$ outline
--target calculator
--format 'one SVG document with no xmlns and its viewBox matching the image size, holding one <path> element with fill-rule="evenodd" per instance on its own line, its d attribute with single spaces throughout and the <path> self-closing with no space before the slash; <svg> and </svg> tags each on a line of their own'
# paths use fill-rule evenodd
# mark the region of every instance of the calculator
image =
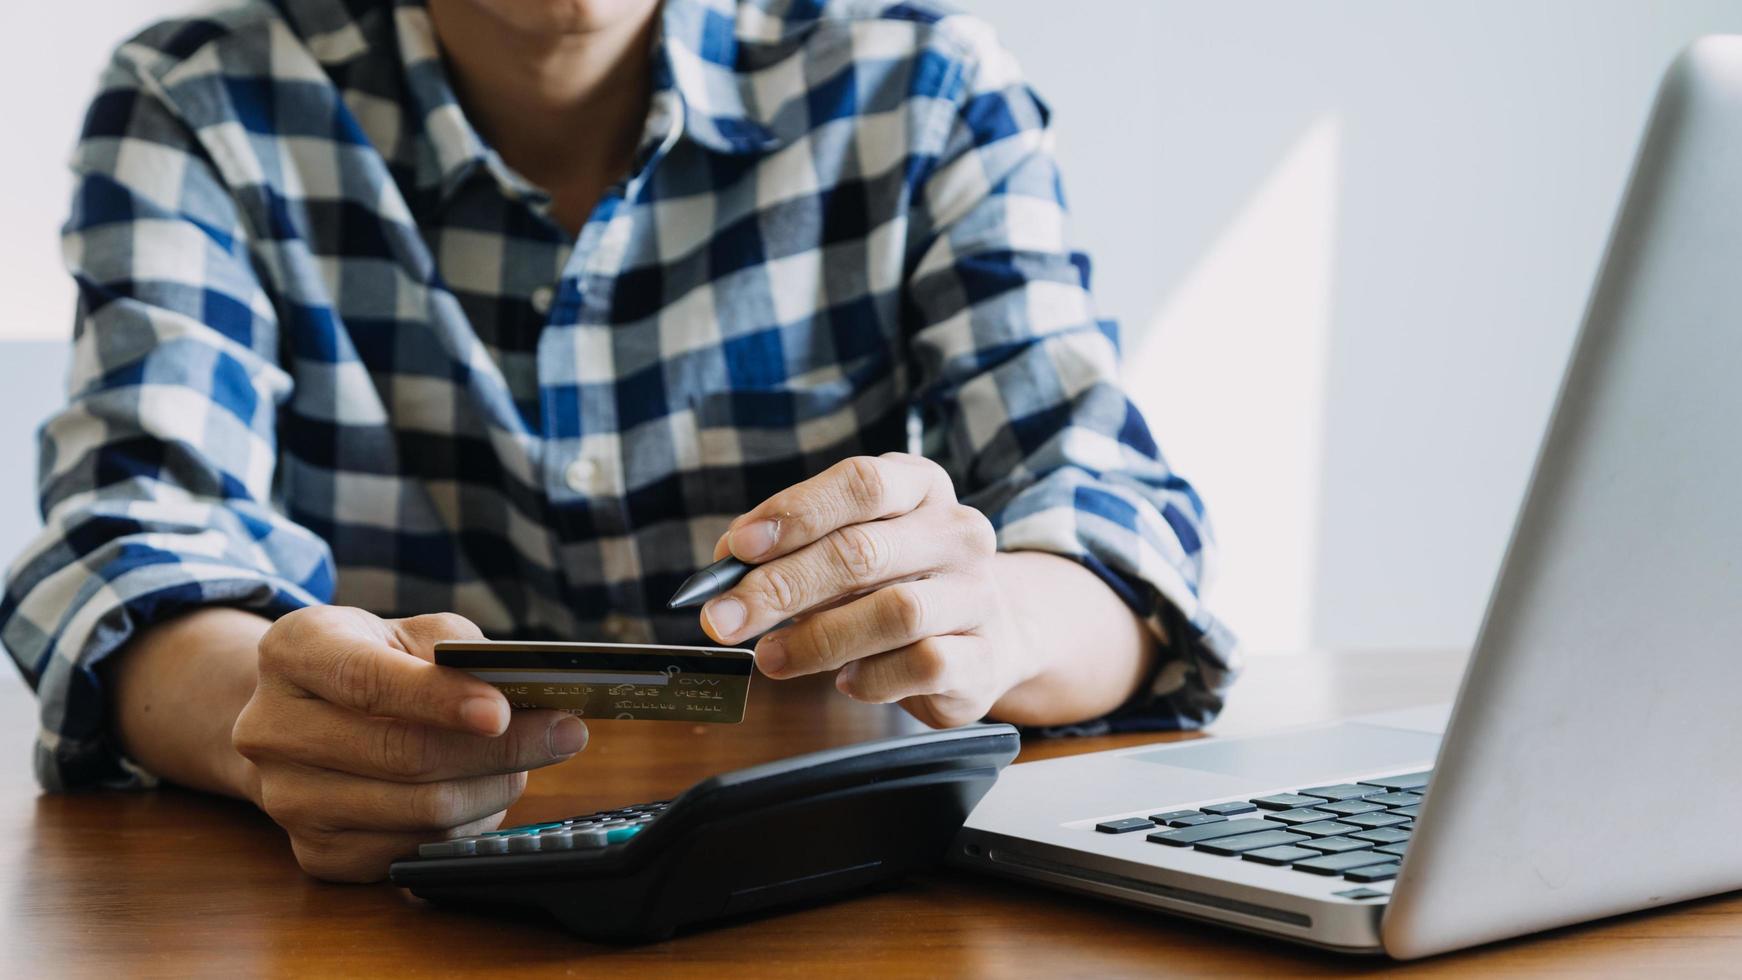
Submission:
<svg viewBox="0 0 1742 980">
<path fill-rule="evenodd" d="M 421 845 L 418 855 L 393 863 L 389 878 L 418 896 L 440 904 L 541 909 L 578 936 L 617 943 L 667 939 L 679 930 L 830 899 L 893 880 L 938 863 L 967 816 L 1018 752 L 1017 730 L 999 723 L 912 734 L 821 751 L 708 778 L 672 799 Z"/>
</svg>

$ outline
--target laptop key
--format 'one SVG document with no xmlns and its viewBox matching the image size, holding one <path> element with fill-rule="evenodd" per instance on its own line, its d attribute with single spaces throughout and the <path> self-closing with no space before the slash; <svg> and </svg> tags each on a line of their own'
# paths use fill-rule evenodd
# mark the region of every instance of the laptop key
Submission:
<svg viewBox="0 0 1742 980">
<path fill-rule="evenodd" d="M 1278 829 L 1207 841 L 1196 845 L 1197 850 L 1220 855 L 1232 855 L 1267 847 L 1291 844 L 1307 839 L 1303 836 Z"/>
<path fill-rule="evenodd" d="M 1328 853 L 1338 853 L 1370 849 L 1374 846 L 1369 842 L 1343 836 L 1333 836 L 1314 839 L 1300 842 L 1298 846 Z"/>
<path fill-rule="evenodd" d="M 1147 819 L 1158 825 L 1164 825 L 1176 819 L 1199 815 L 1199 810 L 1183 809 L 1152 814 L 1148 815 Z"/>
<path fill-rule="evenodd" d="M 1299 824 L 1317 822 L 1332 819 L 1333 815 L 1317 809 L 1309 808 L 1295 809 L 1265 813 L 1263 817 L 1274 821 L 1291 824 Z"/>
<path fill-rule="evenodd" d="M 1323 802 L 1320 798 L 1295 794 L 1284 793 L 1270 796 L 1250 799 L 1250 802 L 1263 809 L 1279 811 L 1311 806 Z"/>
<path fill-rule="evenodd" d="M 1378 786 L 1393 791 L 1415 790 L 1426 786 L 1431 776 L 1431 770 L 1390 777 L 1383 777 L 1360 781 L 1365 785 Z"/>
<path fill-rule="evenodd" d="M 1337 818 L 1344 822 L 1358 825 L 1367 828 L 1376 828 L 1410 824 L 1410 818 L 1404 815 L 1400 815 L 1395 811 L 1376 812 L 1341 816 Z"/>
<path fill-rule="evenodd" d="M 1330 820 L 1324 820 L 1310 823 L 1296 824 L 1289 827 L 1293 832 L 1306 834 L 1316 837 L 1331 837 L 1350 833 L 1361 829 L 1359 826 Z"/>
<path fill-rule="evenodd" d="M 1395 827 L 1381 827 L 1366 830 L 1351 834 L 1349 836 L 1379 844 L 1392 844 L 1409 840 L 1412 831 Z"/>
<path fill-rule="evenodd" d="M 1244 859 L 1274 866 L 1284 866 L 1299 860 L 1316 857 L 1318 852 L 1303 849 L 1297 846 L 1279 845 L 1245 852 L 1241 855 Z"/>
<path fill-rule="evenodd" d="M 1359 882 L 1375 882 L 1389 880 L 1396 877 L 1400 870 L 1401 864 L 1395 862 L 1381 865 L 1369 866 L 1351 870 L 1345 873 L 1344 877 L 1348 880 Z"/>
<path fill-rule="evenodd" d="M 1254 804 L 1244 801 L 1235 801 L 1225 803 L 1213 804 L 1202 807 L 1202 812 L 1227 816 L 1244 813 L 1252 812 L 1257 809 Z"/>
<path fill-rule="evenodd" d="M 1419 815 L 1420 804 L 1395 808 L 1391 812 L 1412 818 L 1412 819 Z"/>
<path fill-rule="evenodd" d="M 1422 801 L 1422 795 L 1411 792 L 1389 792 L 1364 798 L 1369 802 L 1376 803 L 1386 807 L 1400 807 L 1418 804 Z"/>
<path fill-rule="evenodd" d="M 1185 847 L 1207 840 L 1263 831 L 1284 829 L 1281 825 L 1258 819 L 1223 820 L 1222 821 L 1186 828 L 1159 830 L 1148 835 L 1145 840 L 1170 846 Z"/>
<path fill-rule="evenodd" d="M 1406 853 L 1408 842 L 1402 842 L 1398 843 L 1385 845 L 1374 848 L 1375 852 L 1390 854 L 1394 855 L 1398 857 L 1403 857 Z"/>
<path fill-rule="evenodd" d="M 1375 853 L 1371 851 L 1352 851 L 1348 852 L 1322 855 L 1316 858 L 1296 862 L 1293 866 L 1295 870 L 1327 876 L 1339 875 L 1353 869 L 1379 864 L 1394 863 L 1394 856 Z"/>
<path fill-rule="evenodd" d="M 1357 900 L 1384 897 L 1389 893 L 1363 887 L 1357 887 L 1332 893 L 1337 896 Z"/>
<path fill-rule="evenodd" d="M 1099 833 L 1118 834 L 1134 832 L 1142 830 L 1152 830 L 1156 826 L 1148 819 L 1141 816 L 1100 822 L 1095 828 Z"/>
<path fill-rule="evenodd" d="M 1167 821 L 1168 826 L 1176 828 L 1194 826 L 1227 820 L 1225 816 L 1214 814 L 1194 813 L 1188 816 L 1181 817 Z"/>
<path fill-rule="evenodd" d="M 1342 801 L 1336 801 L 1317 804 L 1316 808 L 1324 810 L 1341 815 L 1350 815 L 1369 812 L 1381 811 L 1386 808 L 1380 804 L 1366 800 L 1353 799 Z"/>
<path fill-rule="evenodd" d="M 1345 783 L 1299 790 L 1299 794 L 1335 801 L 1353 799 L 1378 795 L 1383 789 L 1374 786 L 1350 783 Z"/>
</svg>

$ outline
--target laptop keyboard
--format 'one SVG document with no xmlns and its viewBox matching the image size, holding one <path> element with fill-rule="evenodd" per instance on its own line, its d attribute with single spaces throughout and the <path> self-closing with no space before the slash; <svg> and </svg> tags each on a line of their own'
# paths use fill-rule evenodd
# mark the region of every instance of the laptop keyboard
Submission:
<svg viewBox="0 0 1742 980">
<path fill-rule="evenodd" d="M 1335 876 L 1359 883 L 1387 882 L 1398 873 L 1431 772 L 1424 771 L 1349 783 L 1307 788 L 1294 792 L 1210 804 L 1194 810 L 1176 810 L 1098 823 L 1096 831 L 1111 834 L 1147 832 L 1146 841 L 1165 846 L 1178 847 L 1323 876 Z M 1369 888 L 1337 893 L 1365 899 L 1384 895 Z"/>
</svg>

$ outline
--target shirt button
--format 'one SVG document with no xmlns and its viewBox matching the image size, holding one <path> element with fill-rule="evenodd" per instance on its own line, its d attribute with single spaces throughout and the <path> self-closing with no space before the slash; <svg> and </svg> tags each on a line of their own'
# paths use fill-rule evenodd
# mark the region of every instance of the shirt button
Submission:
<svg viewBox="0 0 1742 980">
<path fill-rule="evenodd" d="M 548 286 L 541 286 L 534 289 L 530 296 L 530 303 L 535 312 L 540 315 L 548 315 L 554 299 L 554 290 Z"/>
<path fill-rule="evenodd" d="M 572 461 L 565 469 L 564 478 L 567 487 L 575 493 L 582 494 L 594 491 L 600 474 L 600 465 L 590 458 L 580 457 Z"/>
</svg>

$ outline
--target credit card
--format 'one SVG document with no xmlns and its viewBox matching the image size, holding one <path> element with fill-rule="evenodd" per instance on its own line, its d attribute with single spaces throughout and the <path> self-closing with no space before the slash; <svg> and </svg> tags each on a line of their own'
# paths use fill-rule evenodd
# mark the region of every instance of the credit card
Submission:
<svg viewBox="0 0 1742 980">
<path fill-rule="evenodd" d="M 755 657 L 749 649 L 607 643 L 485 641 L 439 641 L 434 648 L 436 664 L 461 669 L 501 690 L 513 708 L 547 708 L 565 711 L 583 718 L 731 724 L 743 719 Z"/>
</svg>

